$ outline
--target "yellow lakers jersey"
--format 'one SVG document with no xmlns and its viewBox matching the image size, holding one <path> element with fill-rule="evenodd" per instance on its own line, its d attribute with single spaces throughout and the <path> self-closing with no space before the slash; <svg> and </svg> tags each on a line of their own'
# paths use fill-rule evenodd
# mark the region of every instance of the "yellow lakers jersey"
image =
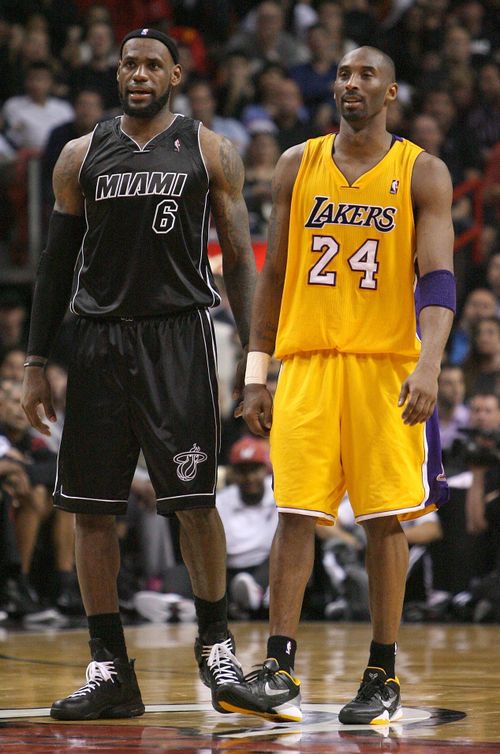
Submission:
<svg viewBox="0 0 500 754">
<path fill-rule="evenodd" d="M 395 137 L 392 146 L 380 162 L 350 185 L 332 159 L 334 134 L 307 141 L 292 195 L 287 264 L 276 344 L 276 356 L 281 359 L 296 353 L 324 350 L 335 350 L 348 353 L 391 353 L 411 357 L 417 357 L 421 346 L 416 331 L 414 292 L 415 228 L 411 194 L 411 179 L 415 159 L 422 150 L 411 142 Z"/>
</svg>

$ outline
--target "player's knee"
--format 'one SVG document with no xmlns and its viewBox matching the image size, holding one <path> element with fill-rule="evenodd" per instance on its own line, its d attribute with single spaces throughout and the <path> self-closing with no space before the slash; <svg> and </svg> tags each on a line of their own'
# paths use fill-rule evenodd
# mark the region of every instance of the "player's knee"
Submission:
<svg viewBox="0 0 500 754">
<path fill-rule="evenodd" d="M 201 527 L 205 528 L 220 521 L 219 515 L 216 508 L 200 508 L 186 511 L 177 511 L 176 515 L 182 527 L 187 531 L 197 531 Z"/>
<path fill-rule="evenodd" d="M 377 518 L 369 519 L 362 522 L 364 528 L 369 539 L 380 539 L 403 531 L 398 518 L 395 514 L 390 516 L 384 516 Z"/>
<path fill-rule="evenodd" d="M 286 513 L 279 513 L 278 530 L 281 532 L 287 533 L 291 532 L 297 534 L 297 536 L 313 534 L 315 530 L 317 517 L 286 512 Z"/>
<path fill-rule="evenodd" d="M 75 516 L 75 525 L 76 531 L 83 534 L 87 534 L 95 532 L 105 532 L 103 531 L 115 532 L 116 528 L 115 517 L 108 515 L 97 515 L 76 513 Z"/>
</svg>

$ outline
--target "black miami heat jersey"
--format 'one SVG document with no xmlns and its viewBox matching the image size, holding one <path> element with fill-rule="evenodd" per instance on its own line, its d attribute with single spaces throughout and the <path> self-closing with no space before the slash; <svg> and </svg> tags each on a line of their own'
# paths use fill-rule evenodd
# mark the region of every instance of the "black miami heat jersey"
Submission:
<svg viewBox="0 0 500 754">
<path fill-rule="evenodd" d="M 122 130 L 120 117 L 100 123 L 96 126 L 80 172 L 80 184 L 85 200 L 86 231 L 76 264 L 70 308 L 75 314 L 93 317 L 142 317 L 157 316 L 217 305 L 220 299 L 208 264 L 207 243 L 209 215 L 209 178 L 199 143 L 200 122 L 177 114 L 168 128 L 154 137 L 142 148 Z"/>
</svg>

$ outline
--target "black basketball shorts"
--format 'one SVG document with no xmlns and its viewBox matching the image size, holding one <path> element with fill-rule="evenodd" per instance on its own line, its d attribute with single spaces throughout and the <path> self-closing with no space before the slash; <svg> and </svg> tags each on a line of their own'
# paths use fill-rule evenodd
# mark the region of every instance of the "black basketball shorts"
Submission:
<svg viewBox="0 0 500 754">
<path fill-rule="evenodd" d="M 69 367 L 66 414 L 59 457 L 54 499 L 56 507 L 72 512 L 98 514 L 121 514 L 125 512 L 140 449 L 142 449 L 157 497 L 157 509 L 160 514 L 169 515 L 177 511 L 214 506 L 220 434 L 215 342 L 212 324 L 208 310 L 195 310 L 166 317 L 131 320 L 94 320 L 84 317 L 78 321 L 73 353 Z"/>
</svg>

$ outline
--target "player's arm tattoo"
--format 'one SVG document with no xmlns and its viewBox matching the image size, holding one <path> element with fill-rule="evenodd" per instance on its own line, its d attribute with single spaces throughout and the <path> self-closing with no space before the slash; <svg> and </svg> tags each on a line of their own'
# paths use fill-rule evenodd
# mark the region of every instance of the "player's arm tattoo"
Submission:
<svg viewBox="0 0 500 754">
<path fill-rule="evenodd" d="M 243 164 L 235 148 L 228 139 L 223 138 L 220 144 L 219 155 L 224 175 L 228 183 L 232 186 L 242 185 L 244 179 Z"/>
<path fill-rule="evenodd" d="M 81 215 L 83 212 L 83 198 L 79 182 L 79 173 L 88 144 L 87 137 L 82 138 L 68 143 L 63 149 L 54 169 L 53 176 L 53 187 L 55 199 L 55 207 L 59 212 L 64 213 Z"/>
<path fill-rule="evenodd" d="M 222 139 L 219 148 L 219 159 L 220 171 L 216 172 L 215 179 L 212 183 L 210 195 L 212 212 L 216 225 L 223 256 L 223 271 L 227 292 L 242 344 L 247 345 L 249 340 L 251 307 L 256 278 L 256 269 L 249 228 L 248 212 L 241 192 L 244 179 L 244 171 L 242 162 L 234 146 L 226 139 Z"/>
</svg>

